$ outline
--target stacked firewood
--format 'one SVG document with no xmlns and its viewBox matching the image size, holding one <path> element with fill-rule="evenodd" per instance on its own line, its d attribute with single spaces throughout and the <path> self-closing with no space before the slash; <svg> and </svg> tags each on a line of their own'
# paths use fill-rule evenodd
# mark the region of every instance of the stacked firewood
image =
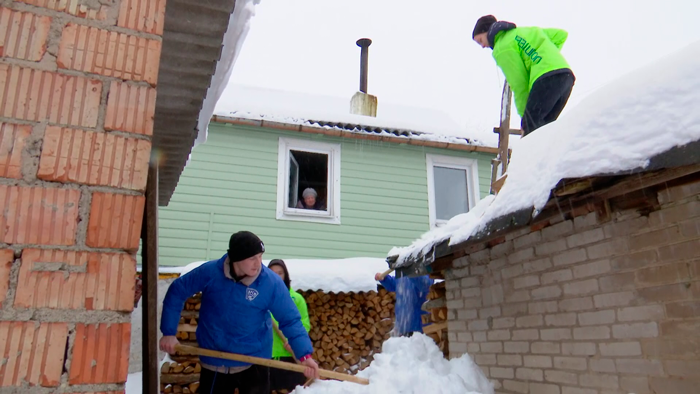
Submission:
<svg viewBox="0 0 700 394">
<path fill-rule="evenodd" d="M 318 291 L 309 291 L 301 293 L 307 301 L 311 328 L 309 334 L 314 346 L 314 359 L 318 361 L 321 368 L 351 374 L 363 369 L 373 360 L 373 355 L 381 351 L 382 344 L 388 337 L 394 323 L 394 294 L 382 289 L 378 292 L 341 293 L 337 294 Z"/>
<path fill-rule="evenodd" d="M 177 353 L 170 357 L 174 362 L 164 362 L 161 368 L 161 393 L 170 394 L 193 394 L 198 393 L 199 383 L 199 379 L 201 368 L 198 357 L 186 354 Z M 176 336 L 182 345 L 197 346 L 195 333 L 198 323 L 200 304 L 201 306 L 201 294 L 197 294 L 188 299 L 185 304 L 180 319 Z"/>
<path fill-rule="evenodd" d="M 447 357 L 449 349 L 448 343 L 447 326 L 446 290 L 444 280 L 431 286 L 428 296 L 428 300 L 423 306 L 423 310 L 430 312 L 422 316 L 423 324 L 431 324 L 423 328 L 425 334 L 431 337 L 438 345 L 443 354 Z"/>
<path fill-rule="evenodd" d="M 345 373 L 354 374 L 368 366 L 373 359 L 373 355 L 380 352 L 382 344 L 389 337 L 389 333 L 394 324 L 394 307 L 395 295 L 382 289 L 378 292 L 374 291 L 354 293 L 327 293 L 320 291 L 299 291 L 307 301 L 311 329 L 309 334 L 314 346 L 314 356 L 321 368 Z M 172 394 L 194 394 L 198 392 L 201 367 L 197 356 L 177 353 L 170 358 L 174 361 L 162 363 L 161 372 L 161 393 Z M 197 346 L 195 332 L 198 324 L 201 294 L 197 294 L 187 300 L 181 314 L 177 335 L 178 340 L 184 345 Z"/>
</svg>

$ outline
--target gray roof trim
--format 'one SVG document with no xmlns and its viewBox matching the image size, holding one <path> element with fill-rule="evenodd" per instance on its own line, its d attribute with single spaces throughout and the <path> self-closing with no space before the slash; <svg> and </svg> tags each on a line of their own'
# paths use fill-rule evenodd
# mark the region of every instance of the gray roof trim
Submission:
<svg viewBox="0 0 700 394">
<path fill-rule="evenodd" d="M 169 0 L 166 8 L 161 57 L 157 87 L 157 95 L 154 122 L 153 145 L 154 151 L 160 159 L 159 178 L 159 205 L 166 207 L 173 193 L 188 159 L 198 133 L 197 124 L 200 112 L 218 62 L 221 56 L 223 37 L 228 28 L 230 18 L 234 8 L 235 0 Z"/>
</svg>

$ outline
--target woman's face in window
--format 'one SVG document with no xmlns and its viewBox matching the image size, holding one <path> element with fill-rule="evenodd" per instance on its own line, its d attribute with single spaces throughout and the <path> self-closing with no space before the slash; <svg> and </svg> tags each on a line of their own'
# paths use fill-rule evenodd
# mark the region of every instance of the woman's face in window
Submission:
<svg viewBox="0 0 700 394">
<path fill-rule="evenodd" d="M 304 197 L 305 206 L 309 207 L 313 207 L 314 206 L 316 202 L 316 198 L 312 195 L 311 195 Z"/>
</svg>

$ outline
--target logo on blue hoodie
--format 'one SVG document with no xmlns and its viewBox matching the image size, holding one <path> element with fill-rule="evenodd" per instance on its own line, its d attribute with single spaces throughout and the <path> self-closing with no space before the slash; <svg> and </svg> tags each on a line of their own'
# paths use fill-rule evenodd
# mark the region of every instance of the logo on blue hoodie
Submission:
<svg viewBox="0 0 700 394">
<path fill-rule="evenodd" d="M 247 288 L 246 291 L 246 298 L 248 301 L 252 301 L 256 298 L 259 293 L 256 289 L 251 288 Z"/>
</svg>

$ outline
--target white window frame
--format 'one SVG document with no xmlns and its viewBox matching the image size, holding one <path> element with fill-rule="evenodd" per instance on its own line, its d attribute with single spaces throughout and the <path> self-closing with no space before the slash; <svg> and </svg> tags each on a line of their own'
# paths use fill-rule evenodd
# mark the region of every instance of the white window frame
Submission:
<svg viewBox="0 0 700 394">
<path fill-rule="evenodd" d="M 340 203 L 340 165 L 341 161 L 340 154 L 340 144 L 327 143 L 280 137 L 278 149 L 277 207 L 276 212 L 276 219 L 283 220 L 300 221 L 333 224 L 341 224 L 340 219 L 341 208 Z M 319 153 L 328 155 L 328 191 L 326 199 L 326 205 L 327 211 L 321 211 L 292 208 L 288 207 L 289 168 L 290 154 L 291 150 Z"/>
<path fill-rule="evenodd" d="M 468 196 L 468 200 L 469 209 L 472 210 L 480 198 L 478 166 L 478 161 L 474 159 L 462 157 L 446 156 L 430 154 L 426 154 L 427 179 L 429 204 L 429 220 L 431 229 L 445 224 L 448 221 L 436 219 L 436 206 L 434 176 L 434 167 L 444 167 L 465 170 L 467 174 Z"/>
</svg>

